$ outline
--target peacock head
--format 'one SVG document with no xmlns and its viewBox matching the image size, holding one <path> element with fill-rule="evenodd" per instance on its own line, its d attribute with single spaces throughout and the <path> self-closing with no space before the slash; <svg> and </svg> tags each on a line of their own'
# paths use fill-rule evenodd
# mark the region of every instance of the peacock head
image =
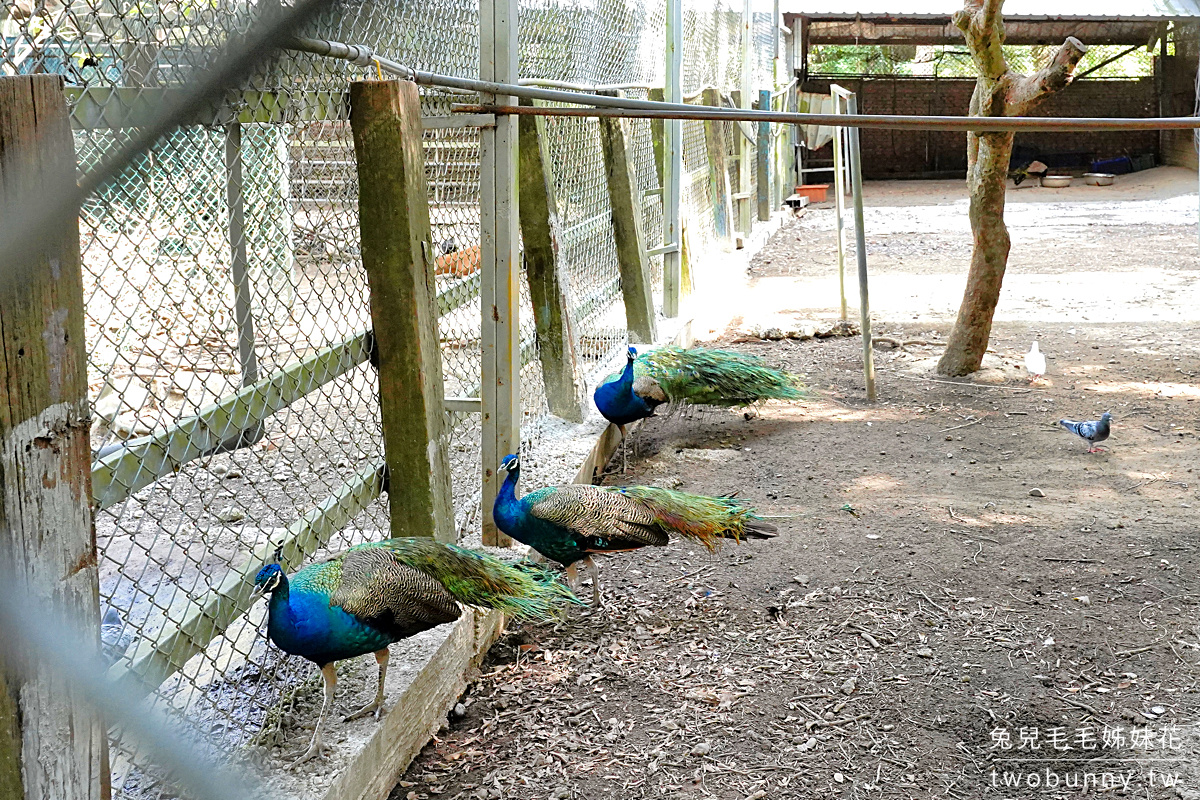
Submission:
<svg viewBox="0 0 1200 800">
<path fill-rule="evenodd" d="M 506 455 L 501 463 L 500 468 L 501 472 L 506 473 L 518 473 L 520 468 L 519 459 L 518 455 L 514 454 Z"/>
<path fill-rule="evenodd" d="M 636 348 L 630 345 L 627 350 L 627 361 L 632 362 L 636 360 L 638 354 Z"/>
<path fill-rule="evenodd" d="M 257 574 L 255 580 L 255 594 L 266 594 L 274 592 L 285 580 L 285 576 L 282 567 L 277 563 L 271 563 L 263 566 Z"/>
</svg>

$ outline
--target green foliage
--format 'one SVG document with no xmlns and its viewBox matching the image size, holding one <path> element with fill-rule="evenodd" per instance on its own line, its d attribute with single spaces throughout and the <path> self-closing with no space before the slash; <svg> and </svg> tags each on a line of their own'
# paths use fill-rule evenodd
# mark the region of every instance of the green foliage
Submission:
<svg viewBox="0 0 1200 800">
<path fill-rule="evenodd" d="M 692 348 L 665 347 L 639 356 L 635 364 L 635 374 L 648 376 L 657 380 L 670 401 L 732 407 L 749 405 L 767 399 L 797 400 L 806 396 L 805 389 L 798 376 L 766 366 L 759 358 L 729 351 Z"/>
<path fill-rule="evenodd" d="M 933 45 L 929 46 L 891 45 L 813 45 L 809 54 L 810 73 L 814 75 L 877 76 L 921 76 L 951 78 L 974 78 L 978 72 L 964 45 Z M 1153 54 L 1142 48 L 1127 54 L 1089 74 L 1088 78 L 1126 78 L 1147 77 L 1153 74 Z M 1058 47 L 1053 45 L 1005 45 L 1003 50 L 1010 69 L 1027 75 L 1046 65 Z M 1129 49 L 1124 45 L 1098 45 L 1091 47 L 1078 66 L 1077 73 L 1081 73 Z"/>
</svg>

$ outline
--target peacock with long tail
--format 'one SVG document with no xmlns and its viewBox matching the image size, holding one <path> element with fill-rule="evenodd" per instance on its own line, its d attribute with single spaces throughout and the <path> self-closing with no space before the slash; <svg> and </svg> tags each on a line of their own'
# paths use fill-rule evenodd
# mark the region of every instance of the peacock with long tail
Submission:
<svg viewBox="0 0 1200 800">
<path fill-rule="evenodd" d="M 665 403 L 681 403 L 730 407 L 748 406 L 769 399 L 796 400 L 805 397 L 804 385 L 798 376 L 767 366 L 760 358 L 725 350 L 669 346 L 639 354 L 632 345 L 627 352 L 627 363 L 622 371 L 609 377 L 595 389 L 594 398 L 597 408 L 606 419 L 618 426 L 624 443 L 627 424 L 652 416 L 656 407 Z"/>
<path fill-rule="evenodd" d="M 542 488 L 517 498 L 520 467 L 518 455 L 508 455 L 502 460 L 501 471 L 506 473 L 492 511 L 498 529 L 565 567 L 569 587 L 578 589 L 578 564 L 586 568 L 592 580 L 592 606 L 600 605 L 599 571 L 592 555 L 628 551 L 647 546 L 666 546 L 672 533 L 697 542 L 714 552 L 725 539 L 774 538 L 777 529 L 759 518 L 750 507 L 733 497 L 711 497 L 648 486 L 607 487 L 578 484 Z"/>
<path fill-rule="evenodd" d="M 357 545 L 286 577 L 276 551 L 275 562 L 264 565 L 255 578 L 255 592 L 269 593 L 268 637 L 285 652 L 307 658 L 319 667 L 324 680 L 324 700 L 309 747 L 291 766 L 318 756 L 322 748 L 322 728 L 333 702 L 336 685 L 336 662 L 373 652 L 379 665 L 378 686 L 374 699 L 345 720 L 382 713 L 390 644 L 459 618 L 462 605 L 495 609 L 520 619 L 539 620 L 554 617 L 565 604 L 579 601 L 549 573 L 528 565 L 512 566 L 483 553 L 426 539 L 398 538 Z"/>
</svg>

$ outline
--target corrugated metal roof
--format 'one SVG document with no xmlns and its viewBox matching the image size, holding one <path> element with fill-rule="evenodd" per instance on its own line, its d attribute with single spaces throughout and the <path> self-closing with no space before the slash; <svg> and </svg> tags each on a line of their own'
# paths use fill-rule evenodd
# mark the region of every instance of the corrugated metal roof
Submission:
<svg viewBox="0 0 1200 800">
<path fill-rule="evenodd" d="M 1004 5 L 1003 13 L 1006 18 L 1051 19 L 1131 19 L 1200 17 L 1200 0 L 1008 0 Z M 780 0 L 781 13 L 800 14 L 815 17 L 851 17 L 859 15 L 864 17 L 947 18 L 963 6 L 955 0 Z"/>
</svg>

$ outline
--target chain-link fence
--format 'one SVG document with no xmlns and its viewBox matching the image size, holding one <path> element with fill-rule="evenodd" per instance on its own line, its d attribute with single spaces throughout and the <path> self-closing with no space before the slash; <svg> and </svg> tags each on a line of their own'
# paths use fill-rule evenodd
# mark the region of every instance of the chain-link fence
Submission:
<svg viewBox="0 0 1200 800">
<path fill-rule="evenodd" d="M 168 135 L 83 206 L 81 216 L 100 586 L 109 674 L 141 686 L 217 751 L 237 748 L 252 760 L 288 736 L 289 704 L 317 687 L 317 676 L 305 662 L 284 656 L 263 637 L 265 606 L 250 606 L 246 578 L 271 548 L 290 541 L 309 557 L 387 535 L 378 386 L 370 354 L 368 286 L 359 251 L 355 160 L 346 99 L 347 82 L 377 73 L 339 61 L 292 52 L 279 57 L 221 105 Z M 165 89 L 187 83 L 231 34 L 245 29 L 269 4 L 175 0 L 19 0 L 0 12 L 0 67 L 4 74 L 62 73 L 67 81 L 80 171 L 86 172 L 126 142 L 163 101 Z M 559 255 L 569 282 L 580 370 L 590 389 L 619 362 L 627 337 L 598 122 L 566 118 L 545 120 L 557 200 Z M 426 131 L 425 149 L 446 397 L 480 396 L 480 130 L 451 124 Z M 665 5 L 640 1 L 531 2 L 521 3 L 521 78 L 632 86 L 631 97 L 664 83 Z M 362 44 L 416 68 L 463 76 L 479 75 L 479 7 L 455 0 L 399 3 L 339 3 L 309 26 L 308 36 Z M 683 93 L 714 85 L 728 99 L 741 86 L 741 9 L 724 0 L 705 0 L 684 5 Z M 554 462 L 560 427 L 549 417 L 527 287 L 522 281 L 522 439 L 535 461 Z M 480 415 L 454 412 L 449 436 L 456 522 L 461 537 L 480 528 Z M 703 122 L 683 124 L 683 209 L 696 251 L 707 249 L 714 238 L 713 200 Z M 639 119 L 628 126 L 648 249 L 663 245 L 663 203 L 650 122 Z M 113 786 L 116 796 L 155 796 L 163 791 L 114 733 Z M 752 20 L 752 87 L 773 89 L 776 25 L 761 13 Z M 725 125 L 731 185 L 736 192 L 743 167 L 754 194 L 754 141 L 742 165 L 736 125 Z M 422 96 L 426 117 L 447 119 L 454 96 L 428 89 Z M 662 256 L 651 258 L 656 303 L 662 303 Z M 561 464 L 556 478 L 567 479 L 574 465 Z"/>
</svg>

